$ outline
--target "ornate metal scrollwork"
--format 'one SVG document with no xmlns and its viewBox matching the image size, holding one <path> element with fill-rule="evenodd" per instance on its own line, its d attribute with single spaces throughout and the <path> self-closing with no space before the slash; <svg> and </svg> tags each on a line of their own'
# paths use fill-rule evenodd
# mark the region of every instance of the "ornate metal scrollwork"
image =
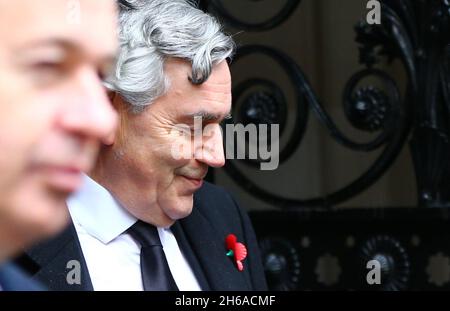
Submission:
<svg viewBox="0 0 450 311">
<path fill-rule="evenodd" d="M 241 49 L 236 59 L 235 64 L 244 56 L 253 53 L 262 53 L 275 59 L 283 68 L 287 72 L 297 89 L 298 106 L 296 122 L 293 133 L 287 144 L 280 152 L 280 164 L 286 161 L 300 145 L 306 127 L 308 114 L 307 103 L 319 119 L 328 129 L 332 137 L 341 144 L 356 151 L 369 152 L 387 144 L 387 146 L 379 158 L 368 171 L 351 184 L 334 193 L 326 196 L 304 200 L 287 199 L 261 188 L 241 172 L 232 161 L 227 161 L 225 170 L 247 190 L 259 198 L 285 208 L 295 208 L 299 206 L 329 206 L 345 200 L 370 186 L 389 166 L 396 157 L 403 144 L 407 128 L 401 103 L 400 93 L 394 80 L 385 73 L 375 69 L 366 69 L 355 74 L 348 82 L 344 91 L 344 105 L 351 123 L 360 129 L 372 131 L 378 129 L 382 129 L 381 133 L 372 141 L 365 143 L 355 142 L 342 133 L 320 103 L 309 82 L 299 66 L 287 55 L 272 48 L 264 46 L 246 46 Z M 381 80 L 387 87 L 389 95 L 374 87 L 364 87 L 358 88 L 357 85 L 368 76 L 374 76 Z M 240 85 L 234 100 L 235 104 L 240 97 L 242 85 Z M 355 113 L 365 114 L 365 118 L 356 121 Z M 265 118 L 259 118 L 257 122 L 264 122 Z M 253 163 L 247 160 L 243 163 Z M 278 104 L 286 104 L 284 101 Z"/>
<path fill-rule="evenodd" d="M 450 205 L 450 28 L 450 0 L 382 0 L 381 25 L 369 25 L 364 20 L 355 25 L 356 39 L 360 46 L 360 62 L 366 68 L 354 74 L 347 83 L 343 93 L 343 107 L 348 121 L 355 129 L 376 134 L 373 140 L 366 142 L 357 142 L 346 136 L 338 127 L 324 108 L 300 67 L 287 55 L 275 49 L 259 45 L 241 47 L 236 60 L 253 53 L 261 53 L 274 59 L 288 74 L 294 82 L 298 93 L 298 108 L 305 113 L 296 118 L 295 131 L 280 154 L 280 164 L 287 160 L 300 145 L 307 122 L 307 104 L 335 141 L 356 152 L 369 152 L 383 148 L 381 153 L 368 170 L 353 181 L 335 192 L 314 198 L 299 200 L 285 198 L 261 188 L 242 173 L 232 161 L 228 161 L 225 170 L 249 192 L 259 198 L 280 207 L 291 208 L 318 206 L 327 207 L 340 203 L 356 195 L 369 187 L 382 176 L 395 160 L 409 138 L 417 180 L 420 206 L 439 206 Z M 235 100 L 240 98 L 246 89 L 259 84 L 259 91 L 248 94 L 237 116 L 244 122 L 273 124 L 285 122 L 286 100 L 274 82 L 254 77 L 234 89 Z M 396 58 L 402 62 L 407 76 L 407 89 L 402 97 L 395 80 L 385 72 L 376 68 L 382 61 L 392 62 Z M 267 30 L 263 25 L 237 25 L 234 18 L 226 14 L 219 7 L 219 11 L 231 24 L 252 30 Z M 362 83 L 369 77 L 378 79 L 377 85 Z M 241 161 L 253 165 L 256 161 Z"/>
<path fill-rule="evenodd" d="M 230 12 L 228 11 L 223 2 L 227 0 L 202 0 L 201 3 L 202 7 L 207 10 L 211 10 L 219 15 L 226 20 L 227 24 L 236 28 L 249 31 L 265 31 L 276 27 L 288 19 L 295 10 L 300 3 L 300 0 L 275 0 L 278 1 L 284 1 L 285 3 L 283 7 L 277 12 L 266 20 L 261 22 L 250 22 L 243 20 L 241 20 L 236 17 Z M 243 0 L 250 3 L 253 2 L 268 2 L 265 0 Z"/>
<path fill-rule="evenodd" d="M 280 136 L 285 128 L 287 109 L 287 103 L 282 91 L 277 84 L 266 79 L 254 78 L 245 81 L 236 86 L 233 91 L 233 111 L 234 119 L 226 121 L 229 123 L 233 122 L 246 124 L 250 122 L 257 125 L 262 124 L 280 124 Z M 296 64 L 288 56 L 268 47 L 258 46 L 247 46 L 240 49 L 239 53 L 234 60 L 234 65 L 242 58 L 255 53 L 263 54 L 275 60 L 287 73 L 296 91 L 297 105 L 296 120 L 294 128 L 286 146 L 280 152 L 279 161 L 282 163 L 289 159 L 300 143 L 304 134 L 306 128 L 308 117 L 308 107 L 301 88 L 302 81 Z M 236 103 L 239 102 L 243 94 L 247 94 L 246 98 L 241 106 L 237 107 Z M 237 171 L 234 165 L 229 160 L 226 168 Z M 242 162 L 252 165 L 258 164 L 258 161 L 247 160 Z M 264 99 L 256 103 L 255 99 Z"/>
<path fill-rule="evenodd" d="M 301 268 L 301 261 L 296 247 L 284 239 L 280 238 L 265 238 L 260 242 L 260 246 L 263 260 L 264 269 L 272 290 L 284 291 L 296 289 L 300 280 Z"/>
<path fill-rule="evenodd" d="M 358 271 L 363 275 L 367 273 L 367 263 L 373 260 L 379 264 L 380 271 L 380 280 L 379 284 L 367 284 L 366 280 L 361 280 L 361 288 L 376 290 L 398 291 L 407 289 L 409 284 L 411 271 L 411 263 L 407 252 L 400 242 L 392 236 L 386 235 L 378 235 L 368 239 L 360 248 L 359 253 Z"/>
</svg>

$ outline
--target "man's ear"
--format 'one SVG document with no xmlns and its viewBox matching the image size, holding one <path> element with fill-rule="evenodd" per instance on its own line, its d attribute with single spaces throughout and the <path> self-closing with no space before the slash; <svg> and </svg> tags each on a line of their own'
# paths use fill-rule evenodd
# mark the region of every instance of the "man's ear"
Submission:
<svg viewBox="0 0 450 311">
<path fill-rule="evenodd" d="M 111 104 L 114 108 L 117 112 L 118 111 L 117 106 L 118 105 L 117 100 L 119 97 L 117 93 L 113 91 L 108 90 L 107 93 L 108 98 Z M 117 130 L 113 131 L 106 136 L 101 139 L 103 140 L 101 140 L 104 145 L 109 145 L 109 146 L 114 144 L 116 135 L 116 131 Z"/>
</svg>

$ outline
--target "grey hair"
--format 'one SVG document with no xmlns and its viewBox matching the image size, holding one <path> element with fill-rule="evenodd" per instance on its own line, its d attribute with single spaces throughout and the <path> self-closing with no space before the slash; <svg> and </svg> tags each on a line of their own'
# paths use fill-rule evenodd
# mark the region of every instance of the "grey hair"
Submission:
<svg viewBox="0 0 450 311">
<path fill-rule="evenodd" d="M 119 93 L 125 101 L 131 105 L 131 111 L 137 113 L 142 111 L 159 97 L 166 93 L 170 83 L 164 73 L 164 62 L 169 58 L 180 58 L 190 62 L 192 66 L 192 72 L 189 80 L 194 84 L 201 84 L 209 78 L 213 66 L 231 57 L 235 49 L 235 44 L 230 36 L 223 33 L 222 27 L 216 19 L 198 8 L 196 3 L 191 0 L 127 0 L 133 5 L 133 9 L 121 9 L 119 20 L 119 34 L 120 46 L 117 64 L 115 70 L 111 76 L 106 79 L 105 85 L 108 89 Z"/>
</svg>

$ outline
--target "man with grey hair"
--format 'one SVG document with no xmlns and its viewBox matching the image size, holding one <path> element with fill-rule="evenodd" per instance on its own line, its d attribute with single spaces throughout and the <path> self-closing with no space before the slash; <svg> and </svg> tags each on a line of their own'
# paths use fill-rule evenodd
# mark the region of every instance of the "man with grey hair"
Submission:
<svg viewBox="0 0 450 311">
<path fill-rule="evenodd" d="M 36 277 L 54 290 L 266 290 L 266 283 L 255 236 L 248 217 L 238 206 L 231 196 L 220 188 L 203 181 L 209 167 L 221 167 L 225 163 L 220 123 L 229 115 L 231 107 L 231 79 L 227 59 L 232 56 L 234 48 L 233 40 L 221 31 L 221 26 L 214 18 L 198 9 L 192 0 L 155 0 L 151 1 L 132 1 L 133 8 L 123 9 L 120 15 L 120 51 L 115 74 L 107 80 L 111 101 L 120 114 L 119 129 L 102 148 L 96 167 L 86 178 L 83 189 L 67 202 L 74 225 L 61 236 L 30 251 L 28 259 L 34 261 Z M 174 146 L 183 146 L 184 157 L 173 153 Z M 198 120 L 202 121 L 202 128 L 195 127 Z"/>
</svg>

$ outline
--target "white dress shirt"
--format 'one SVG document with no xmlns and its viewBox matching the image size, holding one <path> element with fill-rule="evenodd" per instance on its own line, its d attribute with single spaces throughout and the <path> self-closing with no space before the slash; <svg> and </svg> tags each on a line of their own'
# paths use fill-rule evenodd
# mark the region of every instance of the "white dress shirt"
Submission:
<svg viewBox="0 0 450 311">
<path fill-rule="evenodd" d="M 118 203 L 106 189 L 85 175 L 83 185 L 79 191 L 70 197 L 67 201 L 70 214 L 77 232 L 78 236 L 94 290 L 123 290 L 142 291 L 143 287 L 140 266 L 140 246 L 126 231 L 138 220 Z M 179 289 L 192 291 L 201 290 L 197 280 L 190 266 L 182 253 L 170 228 L 158 228 L 159 236 L 173 277 Z"/>
</svg>

